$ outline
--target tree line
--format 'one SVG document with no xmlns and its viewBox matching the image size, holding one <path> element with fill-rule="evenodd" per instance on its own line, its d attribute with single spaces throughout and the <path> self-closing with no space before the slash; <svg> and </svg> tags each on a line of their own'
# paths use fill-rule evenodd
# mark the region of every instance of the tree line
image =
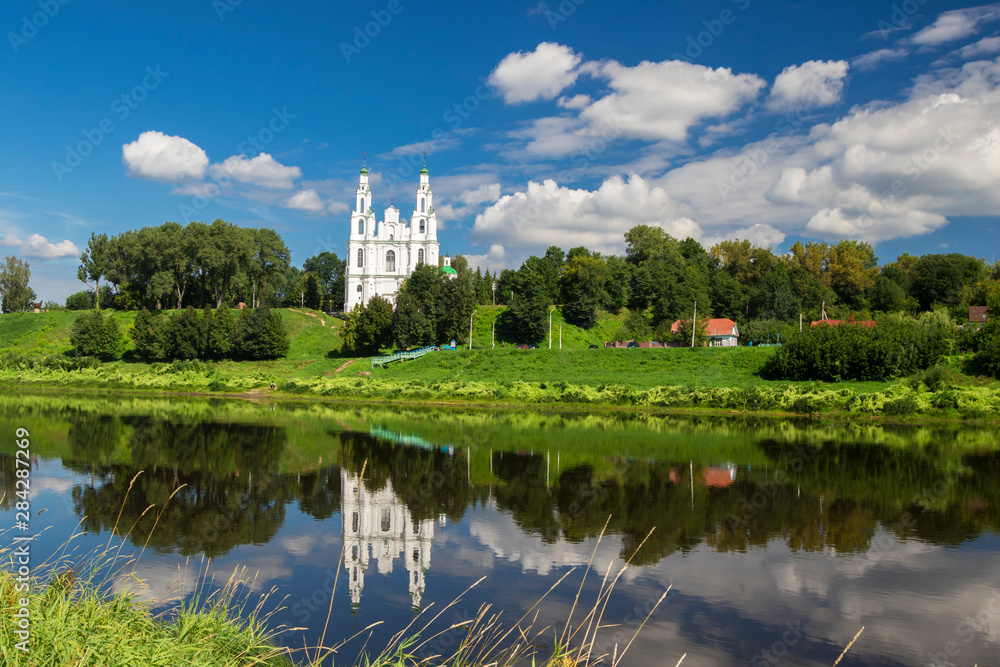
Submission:
<svg viewBox="0 0 1000 667">
<path fill-rule="evenodd" d="M 618 334 L 618 340 L 668 340 L 692 337 L 690 320 L 697 302 L 698 319 L 724 317 L 738 322 L 742 343 L 772 341 L 798 330 L 800 316 L 806 323 L 821 319 L 869 319 L 876 314 L 901 313 L 912 315 L 943 309 L 952 320 L 965 322 L 968 307 L 1000 300 L 1000 265 L 961 254 L 902 255 L 881 266 L 870 243 L 855 241 L 794 243 L 784 256 L 745 240 L 726 240 L 707 248 L 692 238 L 677 240 L 658 227 L 639 225 L 625 233 L 626 250 L 623 256 L 605 256 L 580 245 L 567 251 L 552 245 L 543 256 L 531 256 L 517 269 L 505 269 L 495 275 L 480 269 L 471 271 L 461 254 L 451 263 L 458 276 L 450 282 L 428 266 L 404 281 L 394 310 L 386 301 L 374 299 L 351 315 L 345 349 L 351 352 L 371 352 L 389 346 L 409 347 L 467 338 L 469 316 L 477 305 L 495 304 L 508 306 L 497 322 L 498 337 L 521 342 L 538 342 L 545 338 L 550 307 L 560 305 L 565 320 L 586 330 L 595 326 L 601 312 L 629 311 Z M 670 331 L 673 322 L 682 321 L 681 334 Z"/>
<path fill-rule="evenodd" d="M 72 309 L 107 308 L 130 310 L 145 308 L 150 310 L 219 307 L 224 303 L 235 307 L 240 301 L 250 306 L 290 307 L 303 306 L 318 309 L 339 308 L 343 299 L 345 263 L 335 253 L 322 252 L 305 260 L 301 269 L 290 265 L 290 253 L 280 234 L 269 228 L 243 228 L 218 219 L 211 223 L 192 222 L 184 226 L 174 222 L 124 232 L 118 235 L 92 234 L 81 257 L 77 277 L 89 288 L 68 297 L 66 307 Z"/>
<path fill-rule="evenodd" d="M 207 307 L 200 313 L 190 306 L 178 314 L 167 316 L 159 311 L 140 310 L 128 335 L 134 343 L 134 354 L 137 359 L 147 362 L 174 360 L 217 360 L 232 359 L 253 360 L 276 359 L 286 355 L 290 345 L 288 333 L 279 313 L 264 307 L 239 311 L 239 317 L 224 303 L 215 311 Z M 97 309 L 77 317 L 73 324 L 70 340 L 77 357 L 94 357 L 104 362 L 121 359 L 126 345 L 126 339 L 114 316 Z"/>
</svg>

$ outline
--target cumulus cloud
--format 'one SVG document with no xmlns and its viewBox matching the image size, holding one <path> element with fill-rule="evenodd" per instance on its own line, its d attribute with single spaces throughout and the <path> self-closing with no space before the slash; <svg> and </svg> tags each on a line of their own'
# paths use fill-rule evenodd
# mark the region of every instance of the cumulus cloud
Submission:
<svg viewBox="0 0 1000 667">
<path fill-rule="evenodd" d="M 849 68 L 847 61 L 817 61 L 813 60 L 798 66 L 789 66 L 778 75 L 772 88 L 768 104 L 772 109 L 787 109 L 828 106 L 840 102 Z"/>
<path fill-rule="evenodd" d="M 475 243 L 503 246 L 506 252 L 519 249 L 532 251 L 552 245 L 565 245 L 570 238 L 573 242 L 604 253 L 618 253 L 624 250 L 623 234 L 630 228 L 641 223 L 660 227 L 676 237 L 701 237 L 699 226 L 679 211 L 677 203 L 661 188 L 655 187 L 638 175 L 632 175 L 626 180 L 616 176 L 607 180 L 595 191 L 566 188 L 549 179 L 541 183 L 529 182 L 525 191 L 504 196 L 476 217 L 471 237 Z"/>
<path fill-rule="evenodd" d="M 312 189 L 304 189 L 295 193 L 286 203 L 287 207 L 293 209 L 312 212 L 322 211 L 325 207 L 321 199 L 316 191 Z"/>
<path fill-rule="evenodd" d="M 574 84 L 579 75 L 578 66 L 583 58 L 570 48 L 556 43 L 544 42 L 538 45 L 534 51 L 526 53 L 520 51 L 507 55 L 497 66 L 489 76 L 489 82 L 498 88 L 507 104 L 518 104 L 542 99 L 549 100 L 553 99 L 568 87 Z"/>
<path fill-rule="evenodd" d="M 7 233 L 0 242 L 2 245 L 19 248 L 17 255 L 35 258 L 50 259 L 79 256 L 81 251 L 73 242 L 66 240 L 53 244 L 40 234 L 35 233 L 23 239 L 13 234 Z"/>
<path fill-rule="evenodd" d="M 126 167 L 128 176 L 168 182 L 202 179 L 209 162 L 208 157 L 204 150 L 183 137 L 167 135 L 158 131 L 142 132 L 135 141 L 122 146 L 122 160 Z"/>
<path fill-rule="evenodd" d="M 750 74 L 735 74 L 728 68 L 715 69 L 681 61 L 643 62 L 632 68 L 613 61 L 600 64 L 593 76 L 605 79 L 613 92 L 597 100 L 582 110 L 580 117 L 588 121 L 595 130 L 610 128 L 613 132 L 627 137 L 651 140 L 681 141 L 687 138 L 689 129 L 700 120 L 725 116 L 756 97 L 765 84 L 760 77 Z"/>
<path fill-rule="evenodd" d="M 501 187 L 499 183 L 489 183 L 480 185 L 475 188 L 467 189 L 460 192 L 453 198 L 456 203 L 445 204 L 434 208 L 440 220 L 446 221 L 461 218 L 470 214 L 483 204 L 495 202 L 500 197 Z"/>
<path fill-rule="evenodd" d="M 264 187 L 280 189 L 290 189 L 294 187 L 294 180 L 301 176 L 301 168 L 284 166 L 278 162 L 269 154 L 263 152 L 253 158 L 248 158 L 244 155 L 231 156 L 221 163 L 212 165 L 210 170 L 215 179 L 223 179 L 227 177 L 240 182 Z"/>
<path fill-rule="evenodd" d="M 925 47 L 932 47 L 965 38 L 977 33 L 982 25 L 989 22 L 1000 20 L 1000 3 L 994 3 L 989 5 L 959 9 L 942 13 L 933 24 L 924 28 L 910 38 L 912 43 Z"/>
</svg>

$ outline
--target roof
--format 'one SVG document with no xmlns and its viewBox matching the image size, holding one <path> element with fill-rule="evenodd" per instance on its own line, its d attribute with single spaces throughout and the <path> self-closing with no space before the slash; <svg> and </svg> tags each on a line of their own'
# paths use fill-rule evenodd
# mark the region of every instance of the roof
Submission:
<svg viewBox="0 0 1000 667">
<path fill-rule="evenodd" d="M 819 325 L 834 326 L 839 326 L 843 324 L 848 325 L 857 325 L 869 328 L 873 328 L 876 326 L 876 322 L 872 320 L 854 320 L 852 315 L 849 321 L 834 319 L 819 320 L 811 322 L 811 327 L 815 327 Z"/>
<path fill-rule="evenodd" d="M 739 336 L 736 322 L 727 318 L 711 318 L 706 321 L 705 328 L 706 335 L 711 336 Z M 676 320 L 671 327 L 671 332 L 675 333 L 679 332 L 681 320 Z"/>
<path fill-rule="evenodd" d="M 968 320 L 970 323 L 977 322 L 987 322 L 987 315 L 988 307 L 982 306 L 970 306 L 968 310 Z"/>
<path fill-rule="evenodd" d="M 449 266 L 443 266 L 445 267 L 441 267 L 440 271 L 443 273 L 448 274 L 456 274 L 457 276 L 457 271 L 451 267 Z"/>
</svg>

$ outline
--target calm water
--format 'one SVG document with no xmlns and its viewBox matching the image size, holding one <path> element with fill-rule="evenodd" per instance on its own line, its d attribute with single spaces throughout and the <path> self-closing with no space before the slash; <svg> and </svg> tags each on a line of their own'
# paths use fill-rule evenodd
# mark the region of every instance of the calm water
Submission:
<svg viewBox="0 0 1000 667">
<path fill-rule="evenodd" d="M 604 613 L 603 647 L 626 643 L 657 598 L 673 585 L 621 665 L 673 664 L 686 652 L 685 665 L 830 665 L 862 625 L 866 630 L 841 665 L 1000 664 L 1000 452 L 994 432 L 953 426 L 909 427 L 816 424 L 808 421 L 534 414 L 239 402 L 31 396 L 0 399 L 0 432 L 29 429 L 35 466 L 31 474 L 32 510 L 48 509 L 33 521 L 33 533 L 48 527 L 33 548 L 35 563 L 57 550 L 80 528 L 88 534 L 71 542 L 80 555 L 105 544 L 116 521 L 130 552 L 144 550 L 135 569 L 146 585 L 136 593 L 154 605 L 193 593 L 201 569 L 224 579 L 239 565 L 256 574 L 254 595 L 276 587 L 285 601 L 271 623 L 308 628 L 281 638 L 289 647 L 317 642 L 324 623 L 335 576 L 339 576 L 328 638 L 345 638 L 380 619 L 371 642 L 375 646 L 412 620 L 418 609 L 440 609 L 482 576 L 487 578 L 441 617 L 439 627 L 470 618 L 487 602 L 513 622 L 571 568 L 579 568 L 541 604 L 540 622 L 563 626 L 590 555 L 599 574 L 635 555 Z M 12 449 L 7 445 L 0 458 L 3 526 L 14 524 Z M 456 637 L 445 633 L 426 653 L 446 651 Z M 591 573 L 583 590 L 593 600 L 600 577 Z M 340 664 L 361 649 L 357 640 L 341 649 Z"/>
</svg>

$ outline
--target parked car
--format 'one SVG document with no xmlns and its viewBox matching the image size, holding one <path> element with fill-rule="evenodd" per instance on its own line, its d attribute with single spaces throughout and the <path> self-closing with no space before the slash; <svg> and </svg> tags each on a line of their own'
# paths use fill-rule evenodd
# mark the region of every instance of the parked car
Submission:
<svg viewBox="0 0 1000 667">
<path fill-rule="evenodd" d="M 627 345 L 627 348 L 639 348 L 640 346 L 638 342 L 634 341 L 630 341 Z"/>
<path fill-rule="evenodd" d="M 538 344 L 534 344 L 534 343 L 527 346 L 527 349 L 539 349 L 539 348 Z"/>
<path fill-rule="evenodd" d="M 599 349 L 599 347 L 595 344 L 591 344 L 588 349 Z"/>
<path fill-rule="evenodd" d="M 524 344 L 517 346 L 517 349 L 528 349 L 528 345 Z"/>
</svg>

